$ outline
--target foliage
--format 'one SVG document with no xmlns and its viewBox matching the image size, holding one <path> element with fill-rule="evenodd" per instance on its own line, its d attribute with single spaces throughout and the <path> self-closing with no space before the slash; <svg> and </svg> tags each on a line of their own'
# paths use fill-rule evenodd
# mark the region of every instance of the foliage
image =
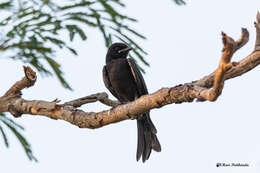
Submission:
<svg viewBox="0 0 260 173">
<path fill-rule="evenodd" d="M 71 87 L 65 79 L 59 63 L 55 54 L 60 49 L 64 48 L 70 51 L 73 55 L 77 55 L 77 50 L 69 46 L 70 43 L 64 38 L 65 33 L 71 42 L 77 37 L 83 40 L 87 40 L 87 28 L 91 28 L 99 30 L 104 39 L 107 48 L 115 39 L 126 43 L 134 48 L 131 56 L 134 60 L 139 59 L 144 65 L 149 66 L 149 64 L 144 57 L 147 53 L 143 49 L 134 39 L 144 39 L 146 38 L 128 25 L 138 21 L 120 12 L 126 5 L 119 0 L 66 0 L 59 2 L 52 0 L 7 0 L 0 2 L 0 51 L 4 52 L 7 58 L 21 61 L 35 67 L 37 71 L 44 75 L 51 75 L 55 74 L 58 79 L 65 88 L 71 89 Z M 32 152 L 30 145 L 20 132 L 25 129 L 0 112 L 0 134 L 2 135 L 5 146 L 9 148 L 9 142 L 4 127 L 8 128 L 18 139 L 25 151 L 29 159 L 37 161 Z M 186 3 L 182 0 L 172 0 L 178 5 L 183 5 Z M 137 66 L 143 71 L 142 66 Z"/>
<path fill-rule="evenodd" d="M 53 1 L 47 0 L 30 0 L 32 1 L 21 0 L 17 1 L 13 0 L 8 1 L 0 4 L 0 9 L 1 11 L 5 10 L 5 17 L 1 17 L 0 22 L 0 28 L 3 34 L 0 35 L 1 51 L 9 51 L 9 57 L 16 60 L 20 60 L 33 66 L 42 74 L 49 75 L 55 74 L 61 83 L 65 88 L 72 89 L 63 76 L 63 73 L 55 55 L 57 49 L 67 48 L 72 54 L 77 55 L 77 51 L 69 46 L 69 43 L 65 42 L 61 35 L 61 31 L 67 34 L 71 41 L 73 41 L 77 35 L 83 40 L 87 39 L 86 27 L 91 27 L 99 30 L 102 34 L 104 38 L 106 46 L 109 46 L 113 39 L 117 38 L 129 44 L 135 48 L 134 56 L 138 57 L 145 65 L 150 65 L 145 61 L 144 57 L 147 53 L 138 45 L 132 37 L 138 37 L 145 40 L 145 37 L 128 26 L 127 23 L 136 22 L 136 19 L 127 16 L 117 11 L 117 8 L 121 9 L 126 6 L 118 0 L 97 0 L 93 1 L 81 0 L 68 0 L 59 4 Z M 43 65 L 47 63 L 49 66 Z"/>
<path fill-rule="evenodd" d="M 172 0 L 178 5 L 185 5 L 187 3 L 185 1 L 181 0 Z"/>
<path fill-rule="evenodd" d="M 4 126 L 8 128 L 17 138 L 22 146 L 26 154 L 30 161 L 31 160 L 37 161 L 36 157 L 33 155 L 32 150 L 30 145 L 23 135 L 21 133 L 22 129 L 23 131 L 24 129 L 25 128 L 15 122 L 11 119 L 7 117 L 2 113 L 0 111 L 0 135 L 2 136 L 4 143 L 7 148 L 9 147 L 9 142 L 8 138 L 4 129 Z"/>
</svg>

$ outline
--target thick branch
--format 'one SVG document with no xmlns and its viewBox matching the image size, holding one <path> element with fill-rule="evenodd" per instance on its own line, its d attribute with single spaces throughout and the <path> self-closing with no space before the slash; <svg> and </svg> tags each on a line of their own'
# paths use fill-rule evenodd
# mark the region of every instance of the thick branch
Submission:
<svg viewBox="0 0 260 173">
<path fill-rule="evenodd" d="M 113 123 L 128 119 L 136 118 L 141 114 L 155 108 L 159 108 L 165 105 L 174 103 L 191 102 L 195 99 L 202 100 L 208 100 L 212 101 L 216 100 L 221 93 L 224 85 L 224 81 L 241 75 L 249 71 L 255 67 L 260 63 L 260 53 L 259 49 L 260 37 L 260 27 L 259 12 L 255 23 L 257 35 L 255 49 L 251 54 L 239 62 L 235 63 L 230 62 L 232 55 L 248 41 L 248 32 L 243 28 L 241 38 L 235 42 L 234 40 L 223 33 L 222 36 L 224 47 L 221 60 L 218 69 L 209 75 L 197 81 L 180 85 L 170 88 L 163 88 L 152 94 L 145 95 L 134 101 L 126 104 L 120 105 L 117 101 L 113 101 L 108 98 L 106 93 L 99 93 L 70 101 L 63 104 L 58 104 L 56 101 L 50 102 L 35 100 L 30 101 L 22 99 L 20 94 L 22 89 L 32 86 L 36 80 L 36 74 L 28 67 L 25 68 L 25 77 L 9 89 L 4 96 L 0 97 L 0 112 L 9 112 L 17 117 L 23 114 L 40 115 L 55 119 L 59 119 L 67 121 L 82 128 L 98 128 Z M 84 104 L 95 102 L 95 101 L 99 101 L 107 105 L 116 107 L 109 110 L 95 113 L 96 112 L 85 112 L 77 108 Z"/>
<path fill-rule="evenodd" d="M 33 86 L 37 78 L 36 73 L 29 67 L 25 67 L 24 65 L 24 69 L 25 77 L 24 77 L 19 81 L 14 84 L 4 95 L 5 96 L 0 97 L 0 113 L 5 111 L 1 111 L 2 109 L 6 110 L 16 117 L 17 117 L 21 116 L 23 112 L 22 112 L 12 104 L 10 104 L 12 100 L 15 100 L 21 97 L 22 93 L 21 94 L 21 90 L 27 87 Z"/>
</svg>

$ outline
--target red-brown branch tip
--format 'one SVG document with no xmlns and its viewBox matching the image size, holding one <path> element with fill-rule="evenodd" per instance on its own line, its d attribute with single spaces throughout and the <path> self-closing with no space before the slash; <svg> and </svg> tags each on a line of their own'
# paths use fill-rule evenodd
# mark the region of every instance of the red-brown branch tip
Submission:
<svg viewBox="0 0 260 173">
<path fill-rule="evenodd" d="M 256 22 L 254 22 L 255 27 L 258 28 L 260 27 L 258 25 L 256 25 L 260 23 L 260 14 L 258 10 L 256 17 Z"/>
<path fill-rule="evenodd" d="M 36 72 L 35 72 L 28 66 L 23 66 L 24 70 L 25 76 L 28 80 L 30 83 L 30 84 L 25 87 L 29 87 L 33 85 L 34 85 L 35 81 L 36 83 L 37 77 Z"/>
<path fill-rule="evenodd" d="M 51 102 L 59 103 L 62 101 L 57 98 L 55 99 Z"/>
<path fill-rule="evenodd" d="M 21 96 L 21 90 L 25 88 L 27 88 L 33 86 L 36 81 L 37 77 L 35 72 L 28 66 L 24 66 L 23 68 L 24 68 L 25 77 L 24 77 L 19 81 L 14 84 L 5 94 L 4 96 L 19 97 Z"/>
<path fill-rule="evenodd" d="M 257 18 L 257 22 L 260 23 L 260 15 L 259 10 L 257 13 L 257 17 L 255 18 Z"/>
<path fill-rule="evenodd" d="M 246 44 L 249 40 L 249 33 L 247 29 L 246 28 L 242 28 L 241 31 L 242 33 L 240 39 L 236 41 L 236 50 L 240 48 Z"/>
<path fill-rule="evenodd" d="M 198 98 L 198 101 L 206 101 L 204 100 L 215 101 L 221 94 L 224 86 L 225 76 L 226 72 L 234 66 L 238 65 L 239 64 L 235 62 L 231 62 L 231 59 L 233 55 L 236 51 L 237 50 L 247 43 L 249 38 L 249 34 L 247 30 L 244 28 L 242 28 L 241 38 L 236 41 L 231 37 L 230 37 L 225 33 L 223 31 L 221 32 L 223 45 L 222 54 L 222 55 L 218 68 L 215 73 L 214 76 L 213 88 L 212 89 L 208 89 L 206 88 L 201 90 L 200 95 L 199 93 L 200 98 Z"/>
<path fill-rule="evenodd" d="M 227 34 L 222 31 L 221 33 L 222 37 L 222 41 L 224 46 L 223 52 L 225 48 L 231 48 L 231 46 L 235 45 L 235 43 L 234 39 L 228 36 L 227 35 Z"/>
<path fill-rule="evenodd" d="M 258 12 L 257 11 L 257 16 L 256 17 L 257 21 L 255 22 L 254 23 L 256 30 L 256 38 L 255 47 L 254 51 L 259 51 L 260 49 L 260 13 Z"/>
</svg>

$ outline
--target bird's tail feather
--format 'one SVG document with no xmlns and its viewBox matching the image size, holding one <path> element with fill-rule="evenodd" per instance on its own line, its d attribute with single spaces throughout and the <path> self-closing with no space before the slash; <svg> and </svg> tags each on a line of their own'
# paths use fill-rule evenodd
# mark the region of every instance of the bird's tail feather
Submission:
<svg viewBox="0 0 260 173">
<path fill-rule="evenodd" d="M 137 120 L 138 136 L 137 150 L 136 157 L 137 161 L 142 157 L 142 161 L 144 162 L 149 159 L 150 154 L 152 149 L 158 152 L 162 151 L 161 150 L 161 146 L 158 139 L 156 135 L 157 131 L 155 127 L 150 118 L 150 117 L 149 113 L 145 113 L 141 118 Z"/>
</svg>

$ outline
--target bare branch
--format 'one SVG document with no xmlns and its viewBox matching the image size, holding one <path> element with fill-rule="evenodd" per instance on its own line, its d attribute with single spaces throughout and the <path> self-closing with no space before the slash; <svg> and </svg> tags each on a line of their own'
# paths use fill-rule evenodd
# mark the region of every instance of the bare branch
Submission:
<svg viewBox="0 0 260 173">
<path fill-rule="evenodd" d="M 17 82 L 6 92 L 4 96 L 17 96 L 21 94 L 21 90 L 27 87 L 33 86 L 36 81 L 37 77 L 35 72 L 28 66 L 24 66 L 24 69 L 25 77 L 21 80 Z"/>
<path fill-rule="evenodd" d="M 235 50 L 233 51 L 236 51 L 240 48 L 244 46 L 249 40 L 249 33 L 246 28 L 242 28 L 241 32 L 242 30 L 242 33 L 240 39 L 236 41 Z"/>
<path fill-rule="evenodd" d="M 98 101 L 99 101 L 104 104 L 108 106 L 115 106 L 120 104 L 120 102 L 111 100 L 109 99 L 107 93 L 103 92 L 104 93 L 100 93 L 94 94 L 84 97 L 74 100 L 64 103 L 64 105 L 69 105 L 75 107 L 75 108 L 78 107 L 82 106 L 83 104 L 92 103 Z"/>
<path fill-rule="evenodd" d="M 17 82 L 7 91 L 3 97 L 0 97 L 0 109 L 3 108 L 7 109 L 13 116 L 18 117 L 22 115 L 22 114 L 14 105 L 10 104 L 10 100 L 13 100 L 21 97 L 22 93 L 21 94 L 21 90 L 27 87 L 33 86 L 36 81 L 37 77 L 35 72 L 29 67 L 24 66 L 24 70 L 25 76 L 21 80 Z"/>
<path fill-rule="evenodd" d="M 255 67 L 260 63 L 260 15 L 258 12 L 257 19 L 257 23 L 255 23 L 257 35 L 255 49 L 251 54 L 237 63 L 231 62 L 232 55 L 240 48 L 248 42 L 249 34 L 246 29 L 242 28 L 242 34 L 239 40 L 235 41 L 224 33 L 222 33 L 222 38 L 224 46 L 219 66 L 217 70 L 197 81 L 180 85 L 170 88 L 163 88 L 154 93 L 147 95 L 145 95 L 132 102 L 125 104 L 118 104 L 120 103 L 109 99 L 106 93 L 99 93 L 88 96 L 70 101 L 63 104 L 58 104 L 57 100 L 51 102 L 36 100 L 28 101 L 21 98 L 21 90 L 34 84 L 36 80 L 36 74 L 28 67 L 25 68 L 25 77 L 9 89 L 4 96 L 0 97 L 0 112 L 9 112 L 16 117 L 20 116 L 23 114 L 40 115 L 55 119 L 58 119 L 67 121 L 82 128 L 97 128 L 124 120 L 136 118 L 143 113 L 155 108 L 159 108 L 165 105 L 174 103 L 191 102 L 195 99 L 202 101 L 208 100 L 210 101 L 214 101 L 218 98 L 222 91 L 224 86 L 224 81 L 233 78 L 237 77 L 249 71 Z M 99 112 L 85 112 L 77 108 L 84 104 L 90 103 L 98 101 L 109 106 L 115 106 L 111 109 Z"/>
<path fill-rule="evenodd" d="M 249 38 L 249 34 L 247 30 L 243 27 L 242 30 L 241 38 L 235 42 L 232 38 L 228 36 L 223 32 L 222 33 L 222 39 L 224 46 L 223 48 L 221 60 L 219 66 L 214 75 L 214 79 L 213 88 L 211 89 L 199 89 L 201 90 L 200 94 L 200 98 L 197 99 L 200 101 L 206 101 L 204 100 L 215 101 L 221 94 L 224 86 L 225 76 L 226 72 L 234 66 L 238 65 L 238 63 L 232 62 L 230 62 L 232 57 L 236 50 L 237 50 L 247 43 Z"/>
</svg>

